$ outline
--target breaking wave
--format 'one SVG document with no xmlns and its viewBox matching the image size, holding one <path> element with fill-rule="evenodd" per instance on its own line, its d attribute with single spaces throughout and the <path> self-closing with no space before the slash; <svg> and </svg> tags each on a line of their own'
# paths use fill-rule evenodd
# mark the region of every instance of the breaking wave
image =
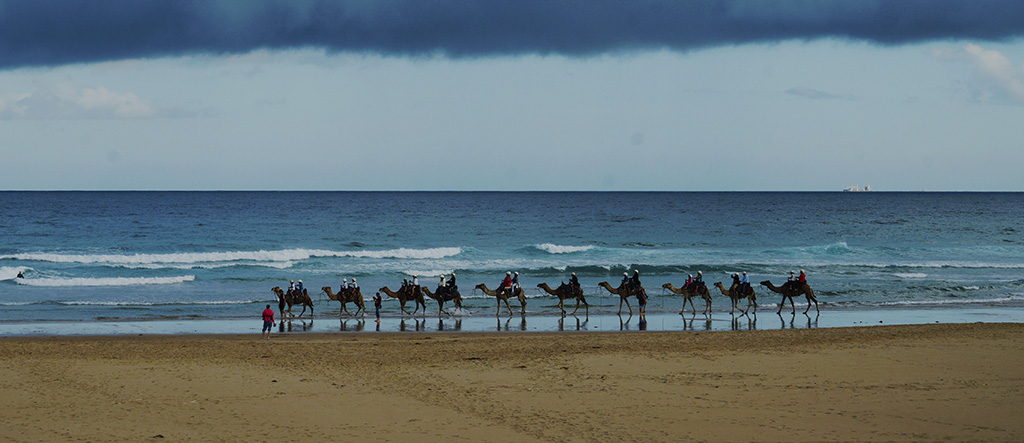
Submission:
<svg viewBox="0 0 1024 443">
<path fill-rule="evenodd" d="M 589 251 L 596 247 L 591 245 L 579 246 L 558 245 L 550 243 L 544 243 L 531 246 L 538 250 L 546 252 L 550 254 L 568 254 Z"/>
<path fill-rule="evenodd" d="M 185 276 L 162 277 L 124 277 L 102 278 L 48 278 L 18 279 L 17 282 L 22 285 L 52 287 L 64 287 L 75 286 L 79 287 L 94 286 L 123 286 L 175 284 L 194 281 L 195 277 L 192 275 L 183 275 Z"/>
<path fill-rule="evenodd" d="M 257 262 L 265 265 L 269 262 L 290 262 L 308 259 L 312 257 L 340 257 L 390 259 L 437 259 L 454 256 L 461 253 L 462 249 L 458 247 L 442 247 L 438 248 L 417 249 L 403 248 L 384 250 L 337 251 L 327 250 L 303 249 L 216 252 L 149 254 L 71 254 L 49 253 L 23 253 L 7 255 L 0 255 L 0 259 L 10 259 L 28 261 L 38 261 L 58 263 L 139 265 L 162 264 L 192 264 L 247 261 Z"/>
</svg>

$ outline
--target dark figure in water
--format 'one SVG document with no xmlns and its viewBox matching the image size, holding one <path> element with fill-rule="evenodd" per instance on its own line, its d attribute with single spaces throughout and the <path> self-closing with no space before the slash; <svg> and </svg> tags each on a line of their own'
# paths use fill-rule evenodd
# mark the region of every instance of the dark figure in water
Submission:
<svg viewBox="0 0 1024 443">
<path fill-rule="evenodd" d="M 19 271 L 16 277 L 22 279 L 24 279 L 25 278 L 22 272 L 20 271 Z"/>
</svg>

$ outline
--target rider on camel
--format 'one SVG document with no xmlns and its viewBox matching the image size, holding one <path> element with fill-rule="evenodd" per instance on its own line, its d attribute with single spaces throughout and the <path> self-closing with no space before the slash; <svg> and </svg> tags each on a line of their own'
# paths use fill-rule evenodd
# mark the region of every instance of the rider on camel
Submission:
<svg viewBox="0 0 1024 443">
<path fill-rule="evenodd" d="M 574 271 L 571 275 L 570 280 L 570 288 L 573 294 L 579 294 L 580 292 L 580 283 Z"/>
<path fill-rule="evenodd" d="M 751 291 L 751 287 L 746 271 L 742 271 L 742 276 L 740 282 L 741 286 L 740 291 L 741 294 L 749 294 Z"/>
<path fill-rule="evenodd" d="M 639 271 L 634 269 L 634 273 L 630 280 L 630 285 L 633 291 L 637 293 L 645 293 L 639 278 Z"/>
<path fill-rule="evenodd" d="M 799 285 L 806 285 L 807 282 L 806 277 L 805 271 L 801 268 L 797 281 Z"/>
<path fill-rule="evenodd" d="M 453 271 L 450 278 L 447 283 L 448 294 L 449 293 L 453 293 L 457 290 L 456 281 L 456 275 L 454 271 Z"/>
<path fill-rule="evenodd" d="M 703 281 L 702 271 L 698 271 L 697 276 L 692 283 L 693 283 L 693 288 L 694 290 L 698 290 L 702 289 L 705 285 Z"/>
<path fill-rule="evenodd" d="M 499 286 L 500 288 L 500 292 L 504 292 L 510 294 L 511 294 L 512 282 L 513 282 L 510 271 L 507 271 L 505 276 L 503 280 Z"/>
</svg>

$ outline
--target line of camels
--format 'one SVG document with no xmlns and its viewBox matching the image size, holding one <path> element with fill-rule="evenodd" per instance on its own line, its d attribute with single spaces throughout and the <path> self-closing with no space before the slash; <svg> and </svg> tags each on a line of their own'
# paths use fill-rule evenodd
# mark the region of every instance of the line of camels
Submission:
<svg viewBox="0 0 1024 443">
<path fill-rule="evenodd" d="M 424 286 L 407 286 L 395 291 L 385 286 L 378 291 L 399 301 L 402 313 L 414 315 L 422 308 L 426 314 L 425 296 L 435 300 L 439 306 L 438 316 L 452 314 L 443 308 L 446 302 L 452 301 L 456 309 L 462 309 L 462 297 L 456 287 L 436 293 Z M 806 283 L 789 282 L 777 288 L 768 279 L 759 284 L 783 296 L 776 313 L 780 314 L 788 299 L 795 314 L 794 297 L 805 296 L 808 303 L 805 315 L 812 305 L 820 312 L 814 290 Z M 339 315 L 345 314 L 352 316 L 365 315 L 364 298 L 359 288 L 349 289 L 335 293 L 329 285 L 321 288 L 330 300 L 342 303 Z M 582 290 L 575 289 L 564 282 L 558 288 L 552 288 L 546 283 L 539 283 L 537 288 L 558 298 L 558 306 L 563 317 L 567 314 L 565 300 L 575 300 L 576 306 L 570 315 L 574 315 L 582 304 L 589 315 L 589 305 Z M 679 288 L 670 283 L 665 283 L 662 288 L 683 297 L 683 304 L 680 314 L 684 314 L 688 302 L 696 316 L 697 310 L 692 299 L 699 297 L 705 302 L 703 314 L 707 315 L 711 310 L 712 300 L 710 292 L 706 285 L 692 285 L 688 288 Z M 298 317 L 302 316 L 308 308 L 313 316 L 313 302 L 305 291 L 284 291 L 276 285 L 271 291 L 278 297 L 280 311 L 291 317 L 296 317 L 292 312 L 292 305 L 301 305 L 303 309 Z M 756 314 L 756 295 L 752 287 L 742 293 L 734 284 L 727 290 L 720 281 L 712 285 L 731 300 L 730 315 L 739 309 L 746 315 L 751 308 Z M 518 299 L 522 314 L 526 312 L 527 299 L 521 286 L 511 290 L 493 290 L 481 283 L 474 287 L 485 294 L 496 298 L 497 306 L 496 316 L 500 315 L 503 302 L 511 316 L 513 312 L 509 303 L 510 298 Z M 622 313 L 623 303 L 627 307 L 629 314 L 633 313 L 628 297 L 635 297 L 638 291 L 623 286 L 613 287 L 606 280 L 597 285 L 620 298 L 618 314 Z M 352 303 L 358 308 L 353 315 L 347 308 L 347 303 Z M 410 313 L 405 307 L 409 301 L 414 302 L 414 310 Z M 747 307 L 741 309 L 738 302 L 747 299 Z M 640 286 L 639 291 L 645 290 Z"/>
</svg>

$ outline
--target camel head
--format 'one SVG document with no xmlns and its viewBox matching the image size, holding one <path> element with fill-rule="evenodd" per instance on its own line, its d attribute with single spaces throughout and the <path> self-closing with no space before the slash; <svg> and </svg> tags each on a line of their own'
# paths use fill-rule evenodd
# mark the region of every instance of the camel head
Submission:
<svg viewBox="0 0 1024 443">
<path fill-rule="evenodd" d="M 326 293 L 328 293 L 332 292 L 332 288 L 329 286 L 324 286 L 323 288 L 322 286 L 322 291 Z"/>
<path fill-rule="evenodd" d="M 486 285 L 483 283 L 482 283 L 475 286 L 475 289 L 484 290 L 485 292 L 486 288 Z"/>
<path fill-rule="evenodd" d="M 275 287 L 271 289 L 271 291 L 279 296 L 283 296 L 283 292 L 279 286 L 275 286 Z"/>
<path fill-rule="evenodd" d="M 670 283 L 666 283 L 662 285 L 663 290 L 664 289 L 670 289 L 674 286 Z"/>
<path fill-rule="evenodd" d="M 602 286 L 607 288 L 611 288 L 611 287 L 607 281 L 602 281 L 604 282 L 601 282 L 597 285 Z"/>
<path fill-rule="evenodd" d="M 772 284 L 769 280 L 765 280 L 765 281 L 760 282 L 760 285 L 765 286 L 772 286 Z"/>
<path fill-rule="evenodd" d="M 715 286 L 721 289 L 724 289 L 723 284 L 720 282 L 715 282 L 714 285 Z"/>
<path fill-rule="evenodd" d="M 542 282 L 537 285 L 537 288 L 542 288 L 542 289 L 546 287 L 550 288 L 547 284 L 547 283 Z"/>
</svg>

